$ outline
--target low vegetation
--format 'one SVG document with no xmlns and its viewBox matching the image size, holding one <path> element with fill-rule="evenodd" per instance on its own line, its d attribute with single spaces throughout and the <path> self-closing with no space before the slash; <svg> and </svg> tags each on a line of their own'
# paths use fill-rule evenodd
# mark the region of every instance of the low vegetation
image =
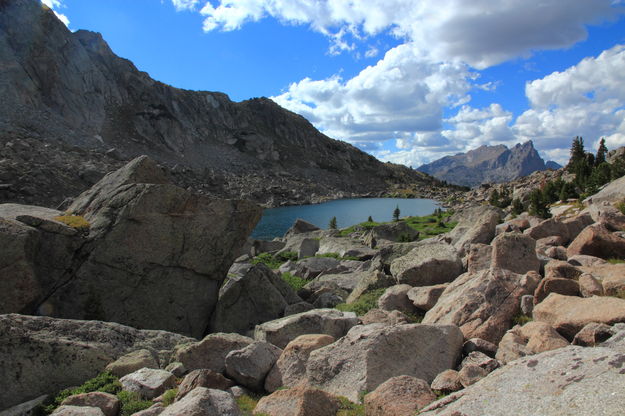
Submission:
<svg viewBox="0 0 625 416">
<path fill-rule="evenodd" d="M 335 416 L 365 416 L 365 411 L 364 404 L 360 404 L 354 403 L 344 397 L 339 397 L 339 409 Z"/>
<path fill-rule="evenodd" d="M 122 386 L 117 377 L 108 372 L 104 372 L 93 378 L 87 381 L 78 387 L 62 390 L 56 395 L 46 400 L 38 410 L 38 415 L 47 415 L 52 413 L 67 398 L 73 395 L 98 391 L 117 395 L 121 403 L 121 416 L 129 416 L 137 412 L 148 408 L 154 404 L 151 401 L 143 400 L 134 392 L 122 391 Z"/>
<path fill-rule="evenodd" d="M 243 395 L 236 398 L 235 400 L 241 411 L 244 416 L 252 416 L 254 408 L 255 408 L 262 396 L 253 394 Z M 264 413 L 257 413 L 256 416 L 269 416 Z"/>
<path fill-rule="evenodd" d="M 398 220 L 403 221 L 409 226 L 420 233 L 418 238 L 421 240 L 452 230 L 457 224 L 456 222 L 448 222 L 447 218 L 453 214 L 453 210 L 445 211 L 438 209 L 433 213 L 426 216 L 412 216 Z M 339 236 L 346 237 L 353 233 L 366 231 L 370 230 L 379 225 L 392 223 L 390 222 L 384 222 L 366 221 L 340 230 Z M 406 235 L 404 238 L 399 238 L 400 242 L 407 242 L 412 240 Z"/>
<path fill-rule="evenodd" d="M 381 287 L 380 289 L 376 289 L 366 292 L 362 295 L 354 302 L 349 304 L 345 303 L 338 304 L 335 308 L 341 311 L 355 312 L 359 316 L 365 315 L 368 311 L 377 307 L 377 301 L 382 295 L 386 289 Z"/>
<path fill-rule="evenodd" d="M 307 280 L 300 277 L 287 272 L 288 273 L 283 273 L 281 276 L 284 281 L 296 292 L 303 288 L 308 282 Z"/>
<path fill-rule="evenodd" d="M 513 325 L 518 325 L 522 326 L 529 322 L 533 321 L 532 317 L 523 314 L 519 314 L 514 317 L 513 318 L 512 323 L 513 321 Z"/>
<path fill-rule="evenodd" d="M 269 253 L 262 253 L 252 259 L 252 264 L 257 264 L 262 263 L 266 265 L 272 269 L 278 269 L 281 265 L 290 260 L 295 262 L 298 258 L 298 254 L 294 252 L 289 252 L 287 251 L 273 255 Z"/>
<path fill-rule="evenodd" d="M 89 232 L 90 224 L 84 217 L 76 215 L 68 214 L 66 214 L 52 218 L 57 221 L 61 222 L 81 232 Z"/>
</svg>

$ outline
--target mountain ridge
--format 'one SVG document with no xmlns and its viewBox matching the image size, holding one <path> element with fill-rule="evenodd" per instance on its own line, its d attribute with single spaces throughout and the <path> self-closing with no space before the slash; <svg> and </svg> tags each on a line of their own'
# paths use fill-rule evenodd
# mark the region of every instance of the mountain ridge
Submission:
<svg viewBox="0 0 625 416">
<path fill-rule="evenodd" d="M 531 140 L 524 143 L 520 143 L 511 148 L 501 144 L 492 146 L 484 145 L 464 153 L 459 153 L 452 156 L 447 156 L 416 168 L 418 170 L 453 184 L 468 186 L 476 186 L 483 183 L 502 182 L 513 180 L 540 170 L 552 169 L 559 165 L 552 161 L 545 163 L 536 150 Z"/>
<path fill-rule="evenodd" d="M 184 90 L 156 81 L 128 60 L 116 56 L 100 34 L 83 30 L 71 33 L 53 12 L 35 0 L 2 0 L 0 5 L 0 93 L 3 97 L 0 107 L 0 145 L 25 137 L 37 147 L 42 145 L 81 148 L 98 160 L 89 160 L 104 174 L 101 164 L 112 170 L 120 166 L 103 156 L 109 151 L 119 161 L 145 154 L 173 170 L 179 184 L 218 196 L 250 199 L 267 206 L 315 202 L 326 199 L 354 196 L 377 196 L 386 193 L 391 185 L 416 184 L 425 187 L 441 184 L 428 176 L 403 166 L 383 163 L 347 143 L 329 138 L 317 130 L 303 117 L 284 109 L 268 98 L 257 98 L 233 103 L 225 93 Z M 12 198 L 21 198 L 21 185 L 14 183 Z M 64 184 L 57 183 L 59 194 L 72 195 Z M 40 183 L 27 183 L 31 189 L 46 187 Z M 7 181 L 0 165 L 0 183 Z M 23 201 L 40 203 L 37 198 Z M 18 162 L 11 164 L 15 171 Z"/>
</svg>

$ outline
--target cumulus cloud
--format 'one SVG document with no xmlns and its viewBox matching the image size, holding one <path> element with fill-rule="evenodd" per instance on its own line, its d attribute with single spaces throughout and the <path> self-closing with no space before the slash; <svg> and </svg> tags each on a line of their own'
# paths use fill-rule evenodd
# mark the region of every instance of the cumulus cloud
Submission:
<svg viewBox="0 0 625 416">
<path fill-rule="evenodd" d="M 533 138 L 546 150 L 569 147 L 572 137 L 580 135 L 585 138 L 588 145 L 594 147 L 600 138 L 605 136 L 609 147 L 625 146 L 625 56 L 625 45 L 618 45 L 603 52 L 597 57 L 589 57 L 562 72 L 555 72 L 541 79 L 528 82 L 526 86 L 526 92 L 531 108 L 518 117 L 513 128 L 516 135 L 521 139 Z"/>
<path fill-rule="evenodd" d="M 469 2 L 461 0 L 378 0 L 358 1 L 354 0 L 220 0 L 216 7 L 208 1 L 200 12 L 205 16 L 204 29 L 208 31 L 220 29 L 227 31 L 239 29 L 246 23 L 272 17 L 288 24 L 309 25 L 312 29 L 329 36 L 333 42 L 345 42 L 344 37 L 336 34 L 348 32 L 356 38 L 363 38 L 389 30 L 392 34 L 409 42 L 422 53 L 428 53 L 438 60 L 460 60 L 480 69 L 520 56 L 529 55 L 533 50 L 556 49 L 570 46 L 587 37 L 586 24 L 615 17 L 621 10 L 612 0 L 601 0 L 564 2 L 560 0 L 511 0 L 494 2 L 490 0 L 473 0 Z M 171 0 L 175 3 L 196 3 L 192 0 Z"/>
<path fill-rule="evenodd" d="M 194 10 L 199 2 L 199 0 L 171 0 L 174 6 L 178 11 L 185 10 Z"/>
<path fill-rule="evenodd" d="M 356 144 L 369 141 L 379 141 L 401 138 L 419 133 L 437 131 L 442 127 L 442 107 L 459 103 L 471 87 L 469 81 L 473 76 L 467 66 L 461 63 L 450 63 L 436 62 L 418 55 L 417 50 L 408 45 L 401 45 L 388 51 L 376 65 L 369 66 L 352 78 L 345 81 L 337 75 L 324 80 L 305 79 L 290 85 L 287 91 L 273 99 L 281 105 L 305 116 L 332 137 L 340 138 Z"/>
<path fill-rule="evenodd" d="M 330 136 L 352 142 L 382 159 L 415 166 L 450 153 L 467 150 L 482 144 L 504 143 L 508 145 L 531 138 L 547 154 L 562 162 L 565 157 L 562 149 L 568 149 L 572 137 L 580 134 L 595 138 L 602 134 L 608 135 L 608 144 L 625 142 L 625 133 L 617 102 L 623 102 L 623 76 L 622 49 L 616 48 L 597 58 L 589 58 L 569 70 L 527 83 L 526 94 L 531 107 L 517 119 L 497 103 L 478 110 L 469 106 L 471 89 L 476 88 L 488 91 L 497 87 L 497 82 L 478 84 L 479 70 L 520 57 L 527 57 L 538 50 L 567 48 L 587 37 L 586 25 L 616 18 L 623 13 L 622 1 L 606 0 L 563 1 L 559 0 L 471 0 L 367 0 L 216 0 L 203 2 L 204 30 L 236 31 L 248 23 L 271 17 L 288 25 L 305 25 L 328 38 L 330 55 L 354 50 L 363 45 L 366 51 L 355 53 L 370 58 L 383 53 L 383 58 L 348 80 L 337 74 L 324 79 L 305 78 L 290 84 L 284 92 L 272 98 L 281 105 L 304 116 Z M 382 33 L 390 34 L 404 43 L 385 52 L 370 46 L 369 39 Z M 196 5 L 196 0 L 172 0 L 177 5 Z M 453 117 L 443 118 L 444 110 L 459 108 Z M 380 150 L 384 141 L 394 144 L 396 150 Z"/>
<path fill-rule="evenodd" d="M 46 5 L 48 7 L 53 10 L 58 19 L 62 22 L 68 27 L 70 22 L 66 15 L 62 14 L 57 11 L 60 8 L 64 7 L 64 6 L 60 0 L 41 0 L 42 4 Z"/>
</svg>

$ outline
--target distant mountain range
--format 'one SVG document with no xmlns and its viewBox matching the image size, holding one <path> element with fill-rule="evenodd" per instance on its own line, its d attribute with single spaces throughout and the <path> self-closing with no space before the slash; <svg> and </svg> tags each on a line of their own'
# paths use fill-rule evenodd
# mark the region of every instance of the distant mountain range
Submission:
<svg viewBox="0 0 625 416">
<path fill-rule="evenodd" d="M 431 175 L 449 183 L 473 187 L 485 183 L 496 183 L 509 181 L 532 173 L 532 172 L 549 169 L 560 169 L 560 165 L 552 161 L 545 162 L 540 156 L 534 147 L 532 141 L 528 141 L 522 144 L 518 144 L 510 149 L 504 145 L 489 146 L 485 145 L 465 153 L 461 153 L 451 156 L 447 156 L 425 165 L 420 166 L 417 170 Z"/>
</svg>

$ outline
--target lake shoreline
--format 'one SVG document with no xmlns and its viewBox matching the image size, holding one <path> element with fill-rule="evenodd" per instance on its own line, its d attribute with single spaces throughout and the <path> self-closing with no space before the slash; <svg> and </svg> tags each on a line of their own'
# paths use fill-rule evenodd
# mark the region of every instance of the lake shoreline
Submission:
<svg viewBox="0 0 625 416">
<path fill-rule="evenodd" d="M 322 229 L 327 229 L 331 217 L 337 217 L 338 228 L 345 228 L 365 221 L 371 216 L 377 221 L 384 222 L 391 221 L 394 210 L 398 205 L 402 216 L 419 216 L 431 214 L 437 208 L 446 208 L 446 204 L 436 199 L 424 198 L 412 198 L 370 197 L 368 198 L 349 198 L 335 199 L 314 204 L 292 205 L 264 209 L 262 218 L 252 233 L 251 238 L 262 240 L 271 240 L 275 238 L 282 238 L 286 232 L 298 218 L 311 223 Z"/>
</svg>

